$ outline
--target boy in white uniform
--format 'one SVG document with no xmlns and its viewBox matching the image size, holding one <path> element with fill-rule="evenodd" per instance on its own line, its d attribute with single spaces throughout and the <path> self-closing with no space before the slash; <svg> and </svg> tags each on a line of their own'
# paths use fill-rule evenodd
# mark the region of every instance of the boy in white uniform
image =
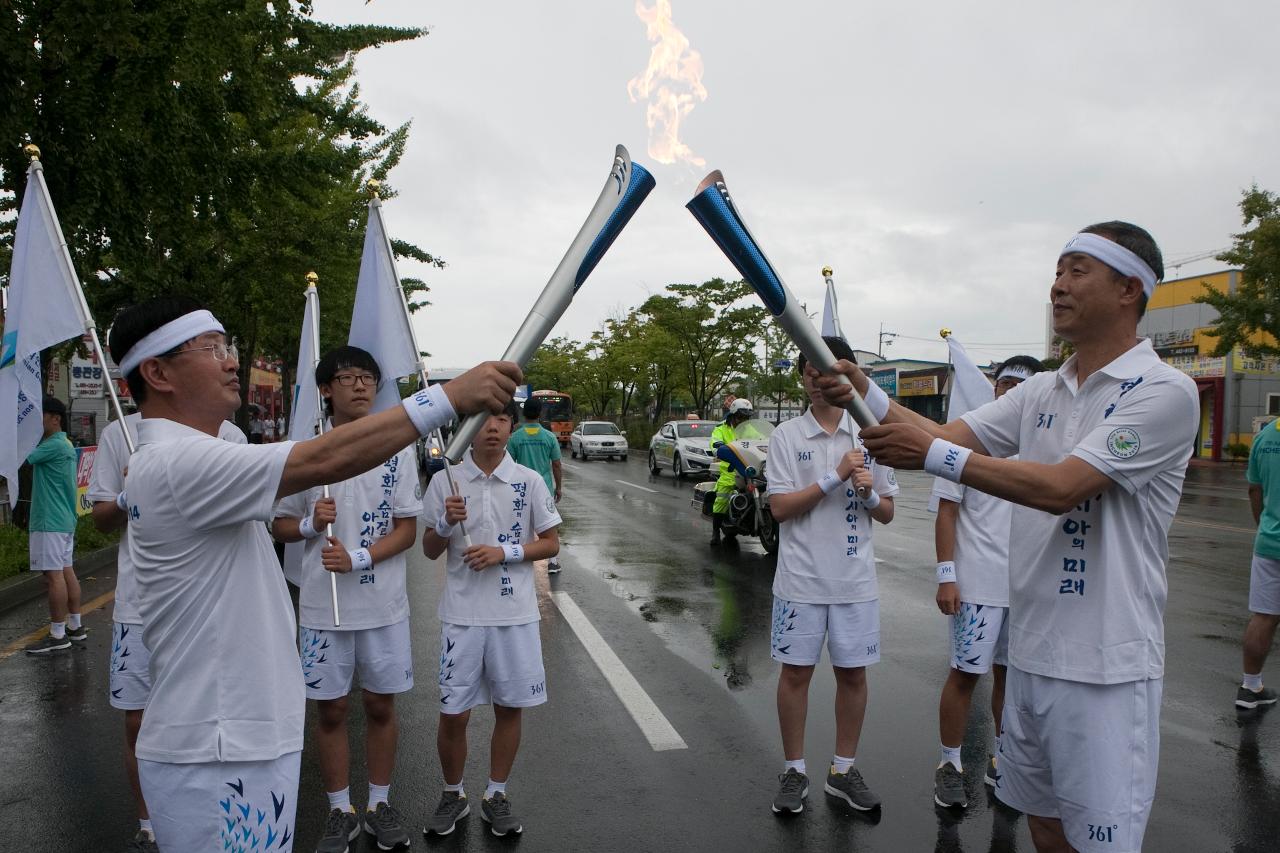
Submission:
<svg viewBox="0 0 1280 853">
<path fill-rule="evenodd" d="M 278 499 L 326 482 L 339 482 L 380 463 L 415 439 L 452 420 L 455 413 L 499 408 L 508 402 L 522 374 L 513 363 L 486 363 L 443 386 L 408 397 L 401 407 L 342 426 L 312 441 L 240 446 L 216 439 L 220 424 L 240 406 L 237 355 L 215 317 L 184 297 L 154 299 L 121 312 L 112 327 L 110 344 L 143 415 L 125 486 L 130 539 L 146 645 L 151 652 L 152 692 L 137 743 L 140 782 L 160 849 L 169 853 L 201 853 L 235 847 L 291 851 L 305 704 L 291 605 L 265 525 Z"/>
<path fill-rule="evenodd" d="M 306 693 L 317 705 L 316 741 L 330 811 L 316 853 L 345 853 L 362 826 L 352 806 L 349 788 L 348 696 L 358 669 L 365 713 L 369 797 L 362 824 L 384 850 L 410 844 L 410 835 L 388 797 L 399 731 L 394 696 L 413 688 L 405 551 L 417 541 L 416 520 L 421 511 L 414 449 L 406 448 L 365 473 L 330 486 L 328 499 L 319 487 L 286 498 L 278 504 L 272 530 L 278 540 L 290 542 L 305 540 L 299 602 L 300 646 Z M 380 367 L 368 351 L 345 345 L 324 355 L 316 366 L 315 379 L 335 427 L 367 417 L 382 377 Z M 344 572 L 337 577 L 340 627 L 333 626 L 329 565 Z M 326 525 L 333 524 L 332 536 L 325 540 Z"/>
<path fill-rule="evenodd" d="M 462 463 L 453 470 L 459 495 L 451 495 L 446 477 L 432 477 L 425 498 L 423 552 L 432 560 L 447 552 L 445 589 L 441 599 L 440 716 L 437 743 L 445 785 L 441 800 L 423 832 L 447 835 L 470 810 L 462 782 L 467 751 L 467 726 L 473 706 L 492 703 L 495 717 L 490 756 L 490 776 L 480 811 L 495 836 L 523 832 L 506 795 L 506 785 L 520 742 L 522 709 L 547 702 L 533 562 L 557 555 L 560 518 L 553 498 L 540 474 L 515 462 L 505 448 L 520 415 L 513 404 L 505 413 L 491 415 Z M 473 545 L 465 544 L 463 529 Z"/>
<path fill-rule="evenodd" d="M 890 523 L 898 488 L 892 471 L 867 458 L 849 414 L 826 403 L 812 382 L 820 374 L 801 357 L 799 369 L 812 404 L 808 412 L 779 426 L 770 437 L 767 474 L 771 513 L 780 522 L 778 559 L 773 588 L 772 658 L 782 663 L 776 698 L 786 765 L 771 809 L 778 814 L 799 814 L 808 791 L 804 747 L 804 737 L 809 685 L 825 640 L 836 679 L 836 748 L 823 790 L 861 812 L 881 805 L 854 765 L 867 702 L 866 667 L 880 660 L 879 605 L 872 539 L 873 522 Z M 839 358 L 853 359 L 853 353 L 843 338 L 825 337 L 827 344 Z"/>
<path fill-rule="evenodd" d="M 1060 252 L 1051 294 L 1054 331 L 1076 348 L 1058 372 L 1036 375 L 1003 397 L 942 426 L 890 403 L 852 363 L 838 365 L 883 424 L 861 432 L 874 457 L 901 468 L 919 468 L 1017 503 L 1012 518 L 1010 549 L 1010 659 L 996 793 L 1003 802 L 1026 813 L 1038 851 L 1139 852 L 1156 785 L 1164 653 L 1163 613 L 1167 590 L 1168 536 L 1199 421 L 1199 398 L 1192 379 L 1158 359 L 1149 341 L 1136 338 L 1137 323 L 1164 270 L 1159 249 L 1146 230 L 1118 221 L 1093 225 L 1071 238 Z M 819 382 L 831 402 L 841 404 L 853 391 L 826 376 Z"/>
<path fill-rule="evenodd" d="M 125 712 L 125 767 L 139 815 L 139 829 L 129 849 L 138 853 L 153 853 L 156 849 L 152 825 L 139 783 L 135 747 L 151 690 L 150 653 L 142 640 L 143 630 L 133 564 L 128 545 L 125 481 L 130 456 L 121 422 L 117 420 L 108 424 L 99 437 L 87 495 L 92 504 L 92 517 L 96 528 L 104 532 L 123 529 L 118 550 L 108 699 L 111 706 Z M 223 421 L 218 438 L 237 444 L 246 444 L 245 436 L 233 423 Z M 141 413 L 125 416 L 124 426 L 136 440 Z"/>
<path fill-rule="evenodd" d="M 966 808 L 961 750 L 973 693 L 980 676 L 994 669 L 991 702 L 997 753 L 999 749 L 1008 651 L 1009 543 L 1012 503 L 943 478 L 937 478 L 932 493 L 939 499 L 935 527 L 938 587 L 935 598 L 941 613 L 950 617 L 950 667 L 939 703 L 941 758 L 935 772 L 935 803 L 944 808 Z M 997 399 L 1034 374 L 1045 370 L 1039 361 L 1028 356 L 1012 356 L 997 369 L 993 399 Z M 998 779 L 995 756 L 990 757 L 984 782 L 994 787 Z"/>
</svg>

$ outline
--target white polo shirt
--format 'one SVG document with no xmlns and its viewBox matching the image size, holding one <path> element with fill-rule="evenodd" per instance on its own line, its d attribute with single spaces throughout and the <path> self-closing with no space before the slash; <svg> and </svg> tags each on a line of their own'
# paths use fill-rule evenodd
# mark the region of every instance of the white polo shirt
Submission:
<svg viewBox="0 0 1280 853">
<path fill-rule="evenodd" d="M 368 571 L 336 574 L 341 627 L 333 627 L 330 573 L 323 568 L 320 554 L 327 542 L 322 535 L 304 542 L 298 621 L 305 627 L 329 630 L 359 630 L 388 626 L 407 619 L 410 613 L 406 589 L 406 553 L 402 552 L 377 563 Z M 335 500 L 337 516 L 332 532 L 348 550 L 367 548 L 391 532 L 393 518 L 415 518 L 422 512 L 414 448 L 407 448 L 372 470 L 330 486 L 330 496 Z M 277 506 L 274 516 L 297 518 L 310 516 L 323 493 L 319 487 L 285 498 Z"/>
<path fill-rule="evenodd" d="M 870 513 L 853 489 L 851 479 L 828 494 L 808 512 L 780 524 L 780 541 L 773 588 L 774 595 L 786 601 L 817 604 L 854 603 L 878 600 Z M 802 415 L 781 424 L 770 436 L 767 466 L 768 495 L 794 493 L 818 482 L 852 448 L 862 449 L 862 441 L 855 435 L 853 420 L 844 412 L 836 430 L 828 435 L 809 410 Z M 867 457 L 873 477 L 873 489 L 883 497 L 893 497 L 899 490 L 892 468 L 878 465 Z"/>
<path fill-rule="evenodd" d="M 130 463 L 126 487 L 130 518 L 130 538 L 146 645 L 151 652 L 152 692 L 135 751 L 140 759 L 172 763 L 269 760 L 302 749 L 306 697 L 296 648 L 293 610 L 267 529 L 281 476 L 294 443 L 235 445 L 166 419 L 144 418 L 139 425 L 139 446 Z"/>
<path fill-rule="evenodd" d="M 959 596 L 962 602 L 1000 607 L 1009 607 L 1009 542 L 1013 504 L 978 490 L 941 478 L 936 478 L 932 493 L 938 498 L 959 504 L 956 524 L 954 558 Z"/>
<path fill-rule="evenodd" d="M 1163 615 L 1167 592 L 1168 530 L 1176 510 L 1199 421 L 1199 400 L 1194 380 L 1159 360 L 1148 340 L 1143 340 L 1077 386 L 1075 355 L 1056 372 L 1036 374 L 998 399 L 962 417 L 988 452 L 997 457 L 1019 455 L 1021 460 L 1056 465 L 1069 455 L 1078 457 L 1108 476 L 1116 485 L 1059 516 L 1022 506 L 1013 507 L 1010 545 L 1010 661 L 1015 667 L 1035 674 L 1090 683 L 1107 684 L 1162 677 L 1164 659 Z"/>
<path fill-rule="evenodd" d="M 468 519 L 464 524 L 474 545 L 528 544 L 534 540 L 532 533 L 542 533 L 562 523 L 554 501 L 540 473 L 519 464 L 507 453 L 491 475 L 485 475 L 474 462 L 471 450 L 453 471 L 459 493 L 466 501 Z M 533 623 L 539 620 L 532 561 L 509 565 L 505 562 L 477 572 L 467 567 L 461 557 L 466 549 L 461 531 L 456 529 L 448 541 L 445 588 L 437 611 L 442 622 L 460 625 L 499 626 Z M 444 500 L 450 495 L 448 477 L 433 476 L 424 499 L 424 524 L 434 527 L 444 514 Z"/>
<path fill-rule="evenodd" d="M 107 424 L 100 436 L 91 473 L 87 496 L 91 502 L 108 501 L 114 502 L 118 494 L 124 489 L 125 471 L 129 463 L 129 452 L 119 420 Z M 129 527 L 127 523 L 122 532 L 117 555 L 116 585 L 113 610 L 113 621 L 124 624 L 137 625 L 142 624 L 137 598 L 137 590 L 132 559 L 129 552 Z M 247 444 L 247 439 L 235 424 L 223 421 L 218 438 L 234 443 Z M 132 435 L 137 436 L 141 415 L 133 412 L 124 419 Z"/>
</svg>

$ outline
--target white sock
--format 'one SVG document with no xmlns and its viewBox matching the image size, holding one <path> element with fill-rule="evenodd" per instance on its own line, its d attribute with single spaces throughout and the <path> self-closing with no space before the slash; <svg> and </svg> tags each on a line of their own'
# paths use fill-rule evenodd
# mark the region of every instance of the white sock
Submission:
<svg viewBox="0 0 1280 853">
<path fill-rule="evenodd" d="M 1001 735 L 995 735 L 995 754 L 999 755 L 1001 747 Z"/>
<path fill-rule="evenodd" d="M 461 781 L 455 785 L 446 783 L 444 786 L 444 792 L 453 792 L 457 793 L 461 796 L 465 796 L 464 786 L 463 781 Z"/>
<path fill-rule="evenodd" d="M 1244 673 L 1242 686 L 1247 689 L 1256 692 L 1260 691 L 1263 686 L 1262 677 L 1261 673 L 1255 674 Z"/>
<path fill-rule="evenodd" d="M 806 764 L 805 759 L 794 760 L 794 761 L 789 760 L 785 762 L 784 774 L 787 770 L 791 770 L 793 769 L 802 774 L 806 774 Z"/>
<path fill-rule="evenodd" d="M 388 802 L 389 789 L 390 785 L 382 786 L 369 783 L 368 808 L 371 811 L 376 810 L 377 804 Z"/>
<path fill-rule="evenodd" d="M 833 755 L 832 764 L 832 769 L 835 774 L 847 774 L 855 762 L 855 757 L 846 758 L 837 755 Z"/>
<path fill-rule="evenodd" d="M 503 793 L 505 796 L 506 786 L 507 782 L 497 782 L 489 778 L 484 798 L 486 799 L 490 799 L 497 793 Z"/>
<path fill-rule="evenodd" d="M 66 622 L 50 622 L 50 635 L 55 639 L 61 639 L 65 637 Z"/>
<path fill-rule="evenodd" d="M 943 763 L 950 762 L 957 771 L 962 771 L 961 758 L 961 747 L 950 748 L 943 744 L 940 751 L 941 759 L 939 766 L 940 768 Z"/>
<path fill-rule="evenodd" d="M 330 810 L 337 809 L 347 812 L 354 812 L 350 799 L 349 787 L 345 787 L 339 791 L 333 792 L 327 792 Z"/>
<path fill-rule="evenodd" d="M 81 614 L 77 613 L 69 613 L 67 625 L 70 629 L 75 630 L 79 629 L 81 626 Z"/>
<path fill-rule="evenodd" d="M 148 818 L 140 818 L 139 823 L 140 829 L 148 834 L 148 835 L 154 841 L 154 831 L 151 820 Z"/>
</svg>

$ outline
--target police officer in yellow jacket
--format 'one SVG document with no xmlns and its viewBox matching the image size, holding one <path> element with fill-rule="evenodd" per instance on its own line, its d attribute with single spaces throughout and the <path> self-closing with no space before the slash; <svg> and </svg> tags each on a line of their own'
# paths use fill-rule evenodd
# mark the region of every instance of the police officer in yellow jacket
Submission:
<svg viewBox="0 0 1280 853">
<path fill-rule="evenodd" d="M 716 495 L 712 511 L 713 534 L 710 544 L 717 547 L 721 542 L 721 528 L 727 516 L 729 500 L 734 487 L 735 474 L 727 463 L 719 462 L 719 477 L 716 484 Z M 720 443 L 729 443 L 737 439 L 735 431 L 738 426 L 753 417 L 753 408 L 751 402 L 744 398 L 737 398 L 730 404 L 726 419 L 713 430 L 711 440 L 713 449 Z M 725 532 L 724 537 L 731 542 L 736 540 L 733 533 Z"/>
</svg>

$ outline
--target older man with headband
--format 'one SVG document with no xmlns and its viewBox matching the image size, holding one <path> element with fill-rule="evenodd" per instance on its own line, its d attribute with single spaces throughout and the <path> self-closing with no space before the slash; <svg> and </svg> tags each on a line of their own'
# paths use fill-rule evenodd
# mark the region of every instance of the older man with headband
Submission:
<svg viewBox="0 0 1280 853">
<path fill-rule="evenodd" d="M 1136 326 L 1164 270 L 1159 249 L 1147 231 L 1123 221 L 1088 226 L 1062 249 L 1050 293 L 1054 330 L 1076 350 L 1057 372 L 1034 375 L 1002 397 L 947 425 L 938 425 L 892 403 L 852 363 L 838 365 L 883 424 L 862 431 L 863 440 L 879 463 L 919 469 L 1014 502 L 1010 543 L 1010 649 L 996 796 L 1027 814 L 1037 850 L 1139 852 L 1156 785 L 1164 653 L 1163 613 L 1167 592 L 1167 541 L 1198 423 L 1199 401 L 1193 381 L 1158 359 L 1149 341 L 1137 339 Z M 845 403 L 852 391 L 826 376 L 822 383 L 832 402 Z"/>
<path fill-rule="evenodd" d="M 146 644 L 151 652 L 152 692 L 136 746 L 140 780 L 161 851 L 220 851 L 229 846 L 291 851 L 305 703 L 292 608 L 266 528 L 277 500 L 320 484 L 343 481 L 374 466 L 460 414 L 500 409 L 509 399 L 522 375 L 513 363 L 488 363 L 407 399 L 400 407 L 349 423 L 311 441 L 239 446 L 217 439 L 220 424 L 241 405 L 237 354 L 214 315 L 184 298 L 160 298 L 125 310 L 116 318 L 109 342 L 141 411 L 138 450 L 131 459 L 123 496 Z"/>
</svg>

